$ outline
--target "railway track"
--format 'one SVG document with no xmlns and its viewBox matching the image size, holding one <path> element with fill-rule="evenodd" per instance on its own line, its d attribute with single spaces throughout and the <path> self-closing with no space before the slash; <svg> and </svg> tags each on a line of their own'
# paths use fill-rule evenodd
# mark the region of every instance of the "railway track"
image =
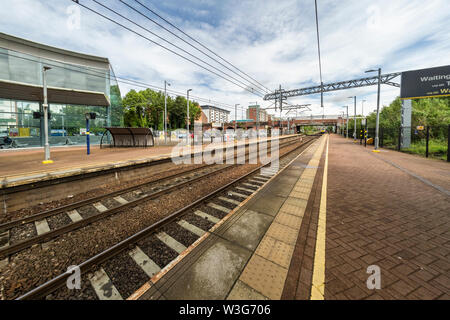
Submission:
<svg viewBox="0 0 450 320">
<path fill-rule="evenodd" d="M 260 170 L 268 165 L 260 166 L 192 203 L 122 241 L 85 261 L 79 265 L 82 276 L 82 290 L 69 290 L 65 287 L 66 281 L 70 274 L 64 273 L 19 297 L 18 300 L 43 298 L 52 299 L 123 299 L 128 297 L 138 289 L 154 275 L 175 259 L 188 247 L 206 232 L 212 228 L 232 210 L 251 195 L 259 190 L 262 185 L 278 172 L 265 168 L 264 174 Z M 280 170 L 316 139 L 311 136 L 297 147 L 280 156 Z"/>
<path fill-rule="evenodd" d="M 201 166 L 168 176 L 156 181 L 147 182 L 103 195 L 87 199 L 35 214 L 16 220 L 5 223 L 0 225 L 0 260 L 34 245 L 45 242 L 74 230 L 81 228 L 127 209 L 138 205 L 144 201 L 152 200 L 197 181 L 213 176 L 226 170 L 236 165 L 201 165 Z M 281 142 L 279 147 L 284 147 L 298 142 L 298 140 Z"/>
</svg>

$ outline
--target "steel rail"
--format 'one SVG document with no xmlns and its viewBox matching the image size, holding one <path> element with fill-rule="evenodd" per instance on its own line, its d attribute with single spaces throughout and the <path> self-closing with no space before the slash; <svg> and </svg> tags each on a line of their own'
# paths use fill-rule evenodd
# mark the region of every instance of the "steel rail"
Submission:
<svg viewBox="0 0 450 320">
<path fill-rule="evenodd" d="M 22 191 L 44 187 L 51 185 L 55 185 L 66 182 L 70 182 L 103 175 L 116 172 L 132 170 L 145 167 L 149 167 L 173 161 L 171 157 L 166 157 L 168 158 L 157 159 L 141 163 L 126 164 L 122 166 L 116 167 L 112 165 L 101 170 L 90 172 L 83 172 L 83 171 L 92 169 L 80 168 L 80 173 L 64 177 L 56 177 L 51 179 L 34 182 L 29 182 L 19 185 L 4 187 L 4 180 L 0 185 L 0 194 L 5 195 Z M 203 150 L 199 152 L 194 152 L 190 154 L 191 159 L 197 156 L 203 155 L 204 151 Z M 258 143 L 260 141 L 255 141 L 251 142 L 246 142 L 245 145 L 247 147 Z M 287 137 L 279 137 L 279 141 L 292 138 L 292 136 Z M 224 146 L 221 151 L 226 150 Z M 239 146 L 234 146 L 235 150 Z"/>
<path fill-rule="evenodd" d="M 144 202 L 161 196 L 167 193 L 169 193 L 183 186 L 222 172 L 236 165 L 230 165 L 219 169 L 193 178 L 147 195 L 143 197 L 104 211 L 88 217 L 79 221 L 71 223 L 43 234 L 11 244 L 0 249 L 0 258 L 3 258 L 12 254 L 19 252 L 36 244 L 48 241 L 56 237 L 77 229 L 79 229 L 88 225 L 124 210 L 138 205 Z M 287 141 L 284 146 L 288 146 L 297 142 L 298 141 Z"/>
<path fill-rule="evenodd" d="M 2 232 L 17 226 L 43 219 L 48 217 L 72 210 L 86 205 L 100 201 L 104 199 L 114 197 L 118 195 L 133 191 L 140 188 L 153 183 L 160 183 L 162 179 L 162 181 L 168 180 L 199 170 L 212 166 L 213 165 L 205 165 L 185 171 L 165 177 L 164 177 L 157 181 L 155 180 L 141 183 L 137 185 L 133 186 L 106 194 L 86 199 L 56 208 L 41 212 L 19 219 L 7 222 L 0 224 L 0 232 Z M 244 146 L 249 146 L 249 143 Z M 245 153 L 248 155 L 248 152 Z"/>
<path fill-rule="evenodd" d="M 43 219 L 44 218 L 62 213 L 93 203 L 100 201 L 104 199 L 114 197 L 118 195 L 130 192 L 143 187 L 154 183 L 158 183 L 162 181 L 168 180 L 203 169 L 211 165 L 205 165 L 195 168 L 191 169 L 181 172 L 164 177 L 159 180 L 154 180 L 142 183 L 123 189 L 119 190 L 106 194 L 82 200 L 45 211 L 40 212 L 23 218 L 7 222 L 0 225 L 0 232 L 5 231 L 8 229 L 28 223 Z"/>
<path fill-rule="evenodd" d="M 270 165 L 270 163 L 261 165 L 238 178 L 202 197 L 190 204 L 176 211 L 148 227 L 123 240 L 109 248 L 85 261 L 78 265 L 80 269 L 81 274 L 84 274 L 105 261 L 118 254 L 143 238 L 153 234 L 158 229 L 182 215 L 182 214 L 221 192 L 227 189 L 231 186 L 245 179 L 264 167 Z M 61 274 L 17 298 L 16 300 L 30 300 L 42 298 L 64 285 L 71 273 L 67 272 Z M 299 146 L 283 155 L 281 156 L 284 157 L 288 155 L 302 147 L 304 147 L 316 140 L 312 138 Z"/>
</svg>

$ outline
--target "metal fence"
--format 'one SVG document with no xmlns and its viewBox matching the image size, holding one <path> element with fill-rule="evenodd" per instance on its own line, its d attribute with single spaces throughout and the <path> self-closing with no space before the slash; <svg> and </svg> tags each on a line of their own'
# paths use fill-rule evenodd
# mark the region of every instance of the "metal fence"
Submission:
<svg viewBox="0 0 450 320">
<path fill-rule="evenodd" d="M 450 125 L 445 125 L 441 126 L 395 127 L 379 127 L 379 147 L 386 148 L 408 153 L 421 155 L 427 157 L 450 161 L 450 150 L 449 141 Z M 371 145 L 375 136 L 375 128 L 371 127 L 367 128 L 356 126 L 356 138 L 362 145 L 368 140 Z M 346 127 L 341 127 L 337 132 L 346 137 Z M 349 138 L 353 138 L 355 130 L 352 126 L 348 131 Z"/>
</svg>

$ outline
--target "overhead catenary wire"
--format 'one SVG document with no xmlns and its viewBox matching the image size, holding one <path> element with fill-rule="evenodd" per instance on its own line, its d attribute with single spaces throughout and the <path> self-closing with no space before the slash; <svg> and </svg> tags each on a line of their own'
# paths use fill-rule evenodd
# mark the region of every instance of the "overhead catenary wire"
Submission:
<svg viewBox="0 0 450 320">
<path fill-rule="evenodd" d="M 232 81 L 213 71 L 184 56 L 178 53 L 173 50 L 162 45 L 156 42 L 134 30 L 133 30 L 122 24 L 114 20 L 87 6 L 82 4 L 77 1 L 71 0 L 86 9 L 106 19 L 139 36 L 154 44 L 155 44 L 176 55 L 188 61 L 209 72 L 247 91 L 261 97 L 261 93 L 257 93 Z"/>
<path fill-rule="evenodd" d="M 255 86 L 260 90 L 265 90 L 264 94 L 267 94 L 268 89 L 252 78 L 248 76 L 253 81 L 250 81 L 238 73 L 219 61 L 196 46 L 195 46 L 167 28 L 153 19 L 146 15 L 141 12 L 134 7 L 122 0 L 118 0 L 122 3 L 145 18 L 171 34 L 185 43 L 198 51 L 223 67 L 232 72 L 238 76 L 242 79 L 248 82 L 253 86 Z M 194 41 L 198 42 L 180 29 L 172 24 L 149 8 L 137 1 L 140 4 L 145 8 L 153 13 L 159 17 L 167 23 L 168 23 Z M 225 60 L 229 64 L 235 68 L 234 65 Z M 239 69 L 238 70 L 245 75 L 248 75 Z M 208 50 L 212 52 L 209 48 Z"/>
<path fill-rule="evenodd" d="M 318 52 L 319 68 L 320 82 L 323 83 L 322 74 L 321 58 L 320 45 L 319 27 L 318 20 L 318 13 L 317 4 L 317 0 L 315 0 L 315 12 L 316 30 L 317 40 Z"/>
<path fill-rule="evenodd" d="M 186 36 L 193 41 L 207 50 L 211 53 L 237 70 L 246 76 L 250 79 L 254 81 L 258 84 L 263 88 L 265 88 L 268 92 L 272 92 L 273 91 L 269 89 L 259 82 L 237 67 L 231 63 L 229 62 L 218 54 L 211 50 L 200 42 L 192 37 L 172 23 L 147 6 L 139 1 L 135 0 L 135 2 L 136 2 L 149 11 L 174 28 Z"/>
<path fill-rule="evenodd" d="M 135 80 L 123 78 L 121 77 L 111 76 L 109 72 L 107 77 L 104 72 L 93 70 L 86 67 L 82 68 L 87 69 L 91 72 L 87 72 L 83 70 L 70 68 L 53 63 L 44 62 L 40 60 L 33 59 L 11 54 L 10 53 L 0 52 L 0 55 L 5 55 L 30 61 L 44 64 L 47 66 L 64 69 L 65 70 L 72 71 L 92 76 L 109 80 L 112 78 L 119 83 L 130 85 L 147 89 L 157 89 L 164 92 L 164 88 L 142 82 Z M 191 95 L 189 96 L 196 100 L 207 102 L 229 108 L 230 110 L 234 108 L 233 105 L 220 102 L 209 99 Z M 167 92 L 174 96 L 176 95 L 185 97 L 187 93 L 179 92 L 174 90 L 168 89 Z M 58 61 L 52 60 L 56 62 Z"/>
<path fill-rule="evenodd" d="M 207 65 L 215 70 L 224 74 L 234 80 L 245 86 L 248 86 L 248 84 L 243 82 L 228 74 L 224 72 L 216 67 L 201 59 L 180 47 L 172 43 L 158 35 L 150 30 L 131 20 L 123 15 L 103 4 L 96 0 L 91 0 L 101 6 L 107 10 L 114 13 L 115 14 L 126 20 L 140 28 L 146 31 L 168 44 L 174 47 L 195 59 L 196 59 Z M 258 91 L 259 93 L 264 94 L 266 94 L 260 91 Z"/>
<path fill-rule="evenodd" d="M 324 114 L 323 95 L 323 84 L 322 71 L 321 60 L 320 43 L 319 28 L 318 15 L 317 0 L 315 0 L 315 12 L 316 32 L 317 38 L 318 54 L 319 68 L 319 72 L 321 87 L 321 107 L 323 108 L 323 112 Z"/>
</svg>

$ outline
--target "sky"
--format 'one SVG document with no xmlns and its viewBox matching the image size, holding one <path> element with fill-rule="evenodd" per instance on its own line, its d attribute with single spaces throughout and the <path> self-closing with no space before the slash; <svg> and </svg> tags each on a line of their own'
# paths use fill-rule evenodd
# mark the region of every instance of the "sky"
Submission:
<svg viewBox="0 0 450 320">
<path fill-rule="evenodd" d="M 320 85 L 314 6 L 314 0 L 164 0 L 139 0 L 217 54 L 272 91 L 281 86 L 286 90 Z M 8 9 L 0 21 L 0 32 L 65 49 L 109 58 L 117 77 L 137 80 L 162 88 L 166 79 L 171 85 L 171 89 L 182 92 L 193 88 L 191 95 L 225 103 L 234 120 L 234 105 L 239 104 L 238 119 L 242 119 L 242 108 L 256 102 L 263 107 L 270 106 L 273 101 L 265 101 L 260 97 L 205 70 L 117 25 L 75 4 L 70 0 L 0 0 L 0 7 Z M 318 0 L 318 9 L 323 83 L 355 79 L 367 76 L 366 70 L 381 67 L 384 74 L 446 65 L 450 65 L 450 1 L 446 0 L 333 0 Z M 108 11 L 91 0 L 78 1 L 104 14 L 157 42 L 187 56 L 170 45 L 174 44 L 192 54 L 191 59 L 199 58 L 245 83 L 247 88 L 251 87 L 246 76 L 240 73 L 245 80 L 153 23 L 117 0 L 97 0 L 170 42 L 165 43 L 148 32 Z M 364 99 L 364 115 L 376 109 L 377 87 L 373 86 L 324 93 L 324 112 L 329 115 L 340 114 L 346 109 L 341 107 L 348 104 L 350 116 L 354 113 L 352 96 L 357 96 L 357 113 L 361 114 Z M 290 104 L 312 104 L 303 114 L 321 115 L 323 111 L 320 105 L 320 94 L 289 98 Z M 386 106 L 399 95 L 399 88 L 382 85 L 381 104 Z M 154 20 L 159 19 L 139 5 L 135 0 L 122 0 Z M 237 71 L 191 40 L 185 39 L 233 70 Z M 122 96 L 134 87 L 119 83 Z M 157 21 L 174 31 L 162 21 Z"/>
</svg>

